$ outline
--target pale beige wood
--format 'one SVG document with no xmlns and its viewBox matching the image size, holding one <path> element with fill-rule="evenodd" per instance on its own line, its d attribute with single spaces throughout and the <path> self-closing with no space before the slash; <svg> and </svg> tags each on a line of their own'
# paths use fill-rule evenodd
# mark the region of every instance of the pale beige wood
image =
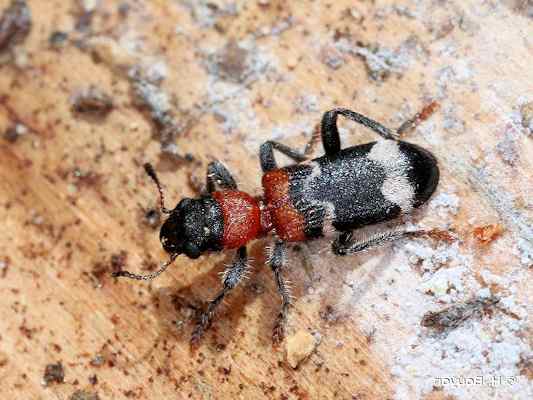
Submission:
<svg viewBox="0 0 533 400">
<path fill-rule="evenodd" d="M 96 393 L 103 399 L 137 398 L 142 399 L 292 399 L 487 398 L 496 392 L 486 386 L 444 391 L 432 390 L 423 369 L 451 374 L 454 366 L 438 368 L 438 358 L 431 364 L 427 336 L 419 336 L 422 313 L 445 307 L 436 297 L 424 293 L 424 283 L 404 248 L 407 242 L 352 258 L 338 259 L 329 254 L 327 241 L 315 242 L 307 270 L 300 254 L 291 252 L 291 268 L 286 273 L 293 283 L 296 302 L 290 317 L 289 333 L 306 330 L 321 338 L 315 352 L 295 370 L 287 365 L 284 348 L 272 349 L 270 336 L 279 301 L 263 253 L 267 239 L 251 244 L 255 274 L 228 299 L 198 350 L 191 351 L 188 342 L 192 327 L 190 304 L 198 304 L 219 290 L 219 273 L 230 258 L 219 254 L 193 261 L 180 258 L 170 271 L 151 284 L 110 279 L 111 256 L 126 252 L 126 269 L 140 271 L 144 264 L 165 260 L 156 232 L 142 223 L 142 209 L 156 205 L 155 191 L 140 167 L 146 161 L 154 162 L 165 185 L 169 204 L 195 194 L 189 181 L 203 179 L 207 162 L 218 157 L 235 174 L 242 188 L 260 195 L 259 143 L 272 138 L 301 147 L 324 111 L 337 105 L 349 107 L 395 127 L 435 98 L 442 107 L 407 138 L 434 151 L 443 170 L 439 192 L 459 200 L 457 213 L 449 201 L 433 205 L 414 220 L 425 226 L 451 227 L 462 240 L 451 257 L 470 256 L 458 298 L 466 298 L 485 286 L 506 297 L 511 290 L 519 312 L 531 299 L 526 245 L 532 246 L 532 133 L 517 123 L 522 105 L 533 101 L 532 20 L 521 2 L 455 2 L 237 1 L 235 14 L 229 1 L 133 1 L 127 17 L 118 17 L 118 2 L 100 2 L 92 22 L 93 38 L 71 32 L 70 40 L 82 39 L 81 49 L 71 42 L 59 50 L 50 49 L 47 38 L 55 30 L 72 31 L 79 13 L 76 2 L 29 0 L 34 26 L 27 41 L 16 50 L 18 66 L 11 62 L 0 67 L 0 131 L 19 121 L 31 130 L 14 142 L 0 141 L 0 258 L 5 268 L 0 274 L 0 398 L 5 399 L 67 399 L 79 388 Z M 179 122 L 191 117 L 190 128 L 175 141 L 181 154 L 192 153 L 197 162 L 179 165 L 163 157 L 148 116 L 136 107 L 127 68 L 152 65 L 158 60 L 166 65 L 167 75 L 161 85 Z M 245 54 L 256 63 L 251 67 L 232 65 L 250 81 L 220 87 L 221 76 L 209 76 L 209 53 L 224 47 L 231 39 L 246 47 L 246 40 L 257 46 Z M 103 120 L 82 119 L 70 111 L 72 95 L 91 84 L 111 95 L 116 108 Z M 377 81 L 370 79 L 358 42 L 397 50 L 389 76 Z M 512 352 L 530 353 L 530 321 L 518 313 Z M 476 227 L 498 223 L 503 229 L 501 237 L 483 246 L 472 235 Z M 66 383 L 41 386 L 45 365 L 62 361 Z M 342 121 L 344 143 L 359 143 L 373 138 L 371 134 Z M 526 399 L 531 390 L 531 365 L 523 361 L 517 397 Z M 498 315 L 480 322 L 482 329 L 510 326 L 514 318 Z M 402 350 L 416 352 L 409 368 L 398 361 Z M 501 277 L 519 277 L 502 283 L 487 282 L 484 270 Z M 466 364 L 461 374 L 477 374 L 474 365 Z M 486 370 L 498 368 L 487 357 Z M 212 104 L 219 96 L 228 96 L 224 103 Z M 207 105 L 207 111 L 198 112 L 198 104 Z M 438 246 L 424 240 L 420 246 Z M 98 384 L 88 381 L 96 373 Z"/>
</svg>

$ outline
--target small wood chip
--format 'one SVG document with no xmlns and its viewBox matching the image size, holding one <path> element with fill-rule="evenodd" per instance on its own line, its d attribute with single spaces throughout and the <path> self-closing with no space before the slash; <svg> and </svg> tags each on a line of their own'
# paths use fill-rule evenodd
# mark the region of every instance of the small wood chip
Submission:
<svg viewBox="0 0 533 400">
<path fill-rule="evenodd" d="M 501 225 L 497 224 L 489 224 L 481 227 L 477 227 L 473 230 L 473 234 L 475 238 L 480 244 L 485 245 L 489 244 L 497 238 L 503 233 L 503 229 Z"/>
<path fill-rule="evenodd" d="M 97 393 L 88 392 L 84 390 L 78 390 L 73 393 L 69 399 L 70 400 L 98 400 L 100 399 Z"/>
<path fill-rule="evenodd" d="M 10 5 L 4 12 L 0 18 L 0 52 L 10 48 L 23 42 L 29 34 L 32 26 L 31 13 L 29 8 L 25 0 L 12 0 Z"/>
<path fill-rule="evenodd" d="M 287 361 L 292 368 L 297 368 L 299 364 L 307 358 L 315 350 L 317 343 L 313 335 L 306 331 L 301 330 L 286 339 L 286 343 Z"/>
<path fill-rule="evenodd" d="M 65 375 L 63 366 L 61 362 L 56 363 L 58 364 L 50 364 L 46 365 L 44 373 L 42 382 L 44 386 L 48 386 L 53 383 L 58 384 L 63 384 Z"/>
<path fill-rule="evenodd" d="M 74 95 L 72 102 L 72 111 L 78 114 L 89 114 L 93 116 L 104 117 L 110 113 L 114 107 L 113 100 L 110 96 L 98 88 L 93 86 L 87 88 Z"/>
<path fill-rule="evenodd" d="M 533 102 L 529 102 L 521 106 L 522 125 L 526 128 L 530 128 L 533 127 Z"/>
</svg>

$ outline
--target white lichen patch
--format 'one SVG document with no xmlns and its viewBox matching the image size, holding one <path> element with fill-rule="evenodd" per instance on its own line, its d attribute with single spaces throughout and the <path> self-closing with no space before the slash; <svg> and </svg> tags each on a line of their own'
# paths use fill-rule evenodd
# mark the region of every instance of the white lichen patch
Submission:
<svg viewBox="0 0 533 400">
<path fill-rule="evenodd" d="M 510 398 L 525 399 L 532 395 L 525 376 L 519 377 L 518 364 L 523 353 L 528 350 L 528 344 L 515 333 L 524 329 L 524 324 L 498 312 L 491 320 L 472 321 L 450 332 L 445 336 L 431 336 L 426 334 L 425 329 L 420 328 L 415 336 L 401 348 L 394 358 L 395 362 L 392 372 L 399 382 L 396 394 L 397 399 L 421 398 L 423 394 L 431 392 L 436 387 L 459 398 Z M 515 377 L 512 385 L 503 384 L 499 386 L 481 385 L 456 385 L 450 384 L 442 385 L 440 378 L 478 377 L 479 376 L 495 380 L 499 377 Z"/>
<path fill-rule="evenodd" d="M 94 12 L 96 8 L 97 8 L 99 4 L 99 0 L 80 0 L 79 2 L 81 7 L 82 7 L 85 12 Z"/>
<path fill-rule="evenodd" d="M 168 94 L 163 91 L 157 86 L 153 84 L 146 81 L 140 81 L 135 83 L 134 87 L 136 92 L 141 99 L 150 109 L 162 114 L 169 112 L 171 108 L 170 100 Z"/>
<path fill-rule="evenodd" d="M 533 268 L 533 241 L 525 238 L 518 238 L 516 247 L 517 251 L 516 252 L 520 258 L 521 264 L 529 268 Z"/>
<path fill-rule="evenodd" d="M 448 193 L 442 192 L 430 199 L 429 208 L 430 210 L 435 213 L 442 218 L 446 218 L 450 216 L 454 216 L 458 214 L 460 204 L 460 200 L 458 196 L 452 192 Z"/>
<path fill-rule="evenodd" d="M 253 83 L 267 79 L 269 74 L 275 72 L 278 61 L 276 57 L 257 46 L 254 40 L 249 39 L 236 42 L 230 42 L 217 49 L 204 50 L 205 67 L 208 74 L 206 89 L 207 99 L 202 107 L 204 112 L 212 112 L 217 122 L 221 125 L 222 130 L 225 134 L 238 133 L 246 133 L 246 138 L 251 140 L 255 146 L 253 151 L 257 151 L 259 144 L 265 141 L 269 134 L 256 135 L 262 128 L 254 108 Z"/>
<path fill-rule="evenodd" d="M 339 314 L 345 313 L 356 319 L 358 330 L 373 332 L 372 351 L 384 355 L 391 354 L 388 360 L 395 383 L 395 399 L 421 399 L 437 388 L 460 399 L 473 398 L 509 398 L 530 399 L 533 387 L 526 377 L 520 374 L 520 362 L 531 354 L 531 347 L 527 340 L 528 318 L 527 305 L 517 295 L 516 286 L 527 277 L 527 271 L 510 265 L 505 276 L 482 269 L 480 282 L 474 272 L 478 262 L 472 251 L 459 242 L 450 244 L 419 239 L 396 242 L 391 248 L 378 251 L 344 277 L 337 306 Z M 467 318 L 459 325 L 442 333 L 421 326 L 422 318 L 430 311 L 438 311 L 473 298 L 488 298 L 495 294 L 500 300 L 492 306 L 490 314 Z M 439 378 L 480 377 L 488 381 L 493 378 L 495 385 L 451 385 L 439 386 Z M 513 384 L 496 385 L 499 377 L 504 377 Z M 496 294 L 481 284 L 499 288 Z M 327 293 L 327 289 L 315 288 L 314 293 Z"/>
<path fill-rule="evenodd" d="M 438 268 L 436 272 L 430 272 L 436 267 L 434 261 L 440 250 L 432 251 L 424 246 L 411 246 L 419 256 L 430 256 L 423 261 L 428 263 L 427 272 L 419 277 L 412 269 L 404 267 L 404 258 L 409 252 L 402 251 L 394 256 L 391 264 L 395 266 L 383 274 L 372 289 L 358 298 L 357 307 L 371 308 L 372 312 L 361 312 L 360 326 L 378 326 L 374 335 L 375 350 L 381 354 L 395 354 L 391 360 L 391 370 L 396 380 L 396 399 L 422 398 L 438 384 L 436 378 L 484 376 L 488 378 L 502 376 L 516 377 L 516 384 L 510 386 L 492 387 L 487 385 L 444 387 L 445 392 L 462 398 L 508 398 L 499 396 L 515 396 L 519 399 L 526 399 L 532 388 L 525 377 L 520 375 L 518 367 L 521 357 L 532 352 L 526 340 L 527 315 L 526 306 L 520 303 L 511 295 L 501 298 L 501 307 L 511 312 L 507 313 L 496 310 L 492 317 L 479 320 L 472 320 L 444 335 L 436 335 L 420 326 L 421 317 L 428 311 L 442 308 L 444 303 L 454 302 L 467 298 L 471 294 L 483 295 L 491 293 L 486 289 L 481 289 L 471 275 L 468 265 Z M 452 249 L 437 257 L 443 260 L 448 259 L 450 264 L 467 262 L 470 258 L 459 253 L 457 249 Z M 490 280 L 485 273 L 487 280 L 504 284 L 515 282 L 517 278 L 500 280 L 493 276 Z M 432 294 L 424 294 L 422 288 L 431 288 Z M 390 282 L 402 282 L 402 285 L 390 285 Z M 345 289 L 345 299 L 352 291 Z M 392 331 L 397 332 L 392 339 L 389 334 Z M 375 319 L 370 315 L 379 315 Z"/>
<path fill-rule="evenodd" d="M 235 16 L 238 12 L 236 2 L 223 0 L 180 0 L 179 2 L 189 9 L 193 20 L 202 28 L 210 28 L 221 18 L 227 16 Z"/>
<path fill-rule="evenodd" d="M 319 104 L 320 102 L 318 96 L 309 94 L 310 95 L 304 95 L 297 97 L 295 104 L 295 110 L 298 114 L 307 113 L 318 113 L 320 110 Z"/>
</svg>

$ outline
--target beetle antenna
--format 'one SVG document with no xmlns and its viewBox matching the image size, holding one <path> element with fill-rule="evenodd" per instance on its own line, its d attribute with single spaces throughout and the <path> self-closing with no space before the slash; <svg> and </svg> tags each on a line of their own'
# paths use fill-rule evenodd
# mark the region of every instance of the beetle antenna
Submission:
<svg viewBox="0 0 533 400">
<path fill-rule="evenodd" d="M 126 277 L 131 279 L 140 280 L 145 280 L 149 281 L 154 279 L 164 272 L 174 261 L 177 258 L 178 254 L 172 254 L 169 260 L 163 264 L 161 266 L 158 270 L 146 275 L 140 275 L 132 273 L 128 271 L 117 271 L 112 273 L 112 277 Z"/>
<path fill-rule="evenodd" d="M 396 131 L 396 135 L 400 136 L 408 132 L 413 130 L 422 122 L 428 119 L 440 106 L 438 102 L 434 100 L 422 108 L 422 110 L 417 113 L 411 118 L 402 123 L 400 127 Z"/>
<path fill-rule="evenodd" d="M 160 203 L 160 210 L 162 213 L 169 214 L 172 212 L 164 206 L 164 195 L 163 190 L 161 184 L 153 167 L 150 163 L 144 163 L 144 168 L 149 177 L 153 180 L 157 187 L 159 193 Z"/>
</svg>

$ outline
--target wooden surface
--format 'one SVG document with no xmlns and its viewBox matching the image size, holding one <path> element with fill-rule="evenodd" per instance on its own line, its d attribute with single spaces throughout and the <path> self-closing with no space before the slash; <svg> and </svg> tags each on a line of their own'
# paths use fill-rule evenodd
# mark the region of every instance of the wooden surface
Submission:
<svg viewBox="0 0 533 400">
<path fill-rule="evenodd" d="M 100 1 L 92 17 L 86 19 L 78 1 L 29 1 L 34 27 L 25 42 L 5 54 L 0 76 L 0 131 L 21 123 L 29 130 L 15 141 L 0 140 L 0 267 L 0 399 L 70 399 L 84 391 L 106 399 L 335 399 L 374 399 L 531 398 L 531 268 L 533 261 L 532 146 L 527 104 L 533 102 L 533 22 L 528 2 L 301 1 Z M 217 157 L 226 164 L 246 190 L 259 195 L 260 171 L 256 154 L 260 143 L 271 138 L 301 147 L 324 111 L 335 106 L 347 106 L 395 128 L 433 99 L 441 108 L 407 138 L 430 149 L 440 161 L 442 176 L 438 194 L 426 209 L 411 221 L 422 226 L 453 230 L 461 240 L 456 244 L 439 244 L 422 239 L 403 242 L 356 257 L 338 259 L 330 254 L 327 241 L 312 243 L 309 260 L 294 251 L 286 275 L 293 283 L 296 300 L 289 322 L 289 333 L 310 332 L 319 345 L 295 370 L 288 365 L 284 347 L 272 349 L 270 332 L 280 303 L 262 252 L 268 239 L 251 245 L 255 273 L 223 305 L 214 324 L 196 352 L 188 347 L 195 308 L 219 290 L 219 273 L 232 255 L 214 255 L 194 261 L 179 258 L 172 269 L 151 284 L 110 279 L 110 272 L 119 265 L 140 272 L 165 259 L 156 230 L 145 222 L 144 212 L 156 205 L 155 191 L 140 167 L 146 161 L 154 162 L 171 203 L 195 194 L 193 183 L 202 180 L 207 162 Z M 503 306 L 480 318 L 473 318 L 440 337 L 420 325 L 423 316 L 488 290 L 502 298 Z M 161 83 L 148 87 L 150 95 L 167 96 L 171 137 L 162 135 L 139 95 L 139 80 L 132 71 Z M 71 112 L 75 96 L 92 85 L 111 96 L 115 108 L 106 116 L 86 116 Z M 433 380 L 440 376 L 517 376 L 513 384 L 493 387 L 487 384 L 437 387 Z M 359 143 L 373 138 L 371 134 L 343 121 L 343 143 Z M 45 366 L 62 362 L 65 382 L 42 385 Z M 54 30 L 69 32 L 67 43 L 54 49 L 48 41 Z M 482 240 L 479 229 L 494 223 L 502 233 Z M 179 161 L 172 143 L 181 157 L 190 152 L 195 161 Z"/>
</svg>

